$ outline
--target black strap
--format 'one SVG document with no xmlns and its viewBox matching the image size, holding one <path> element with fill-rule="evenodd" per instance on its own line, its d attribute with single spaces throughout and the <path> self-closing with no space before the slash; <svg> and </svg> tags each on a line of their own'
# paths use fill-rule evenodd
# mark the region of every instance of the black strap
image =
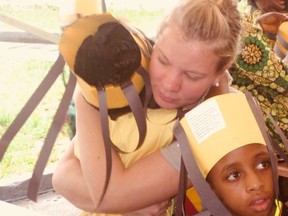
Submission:
<svg viewBox="0 0 288 216">
<path fill-rule="evenodd" d="M 268 135 L 265 122 L 263 116 L 262 111 L 258 102 L 252 95 L 250 92 L 246 91 L 245 94 L 246 97 L 252 111 L 257 121 L 263 137 L 267 145 L 268 152 L 271 159 L 271 166 L 274 174 L 273 177 L 275 192 L 276 199 L 278 199 L 279 195 L 278 175 L 278 169 L 277 167 L 278 165 L 275 159 L 274 161 L 273 158 L 275 157 L 274 150 L 270 141 L 270 137 Z"/>
<path fill-rule="evenodd" d="M 139 137 L 138 144 L 135 150 L 132 151 L 132 152 L 135 151 L 141 147 L 145 138 L 147 129 L 146 124 L 146 117 L 142 104 L 141 100 L 138 93 L 136 89 L 131 81 L 129 81 L 126 85 L 122 85 L 121 88 L 127 100 L 135 119 L 137 125 Z M 130 152 L 124 151 L 115 146 L 118 150 L 119 152 L 124 153 L 132 153 Z"/>
<path fill-rule="evenodd" d="M 99 110 L 101 118 L 102 131 L 105 145 L 107 144 L 109 146 L 115 148 L 117 152 L 124 154 L 132 153 L 133 152 L 140 148 L 145 138 L 147 129 L 146 124 L 146 115 L 145 108 L 143 108 L 141 100 L 138 93 L 136 89 L 131 81 L 130 81 L 120 87 L 127 100 L 135 119 L 137 125 L 139 137 L 138 142 L 138 144 L 134 150 L 130 151 L 126 151 L 113 144 L 113 143 L 110 138 L 109 134 L 110 134 L 109 130 L 108 113 L 106 94 L 105 89 L 101 88 L 97 88 L 98 95 L 99 101 Z M 146 106 L 149 103 L 147 102 Z"/>
<path fill-rule="evenodd" d="M 29 184 L 28 193 L 28 198 L 36 202 L 38 192 L 41 182 L 42 176 L 53 146 L 59 132 L 65 120 L 66 113 L 73 94 L 76 82 L 76 78 L 71 74 L 67 86 L 52 123 L 46 137 L 37 162 L 35 167 Z M 56 61 L 46 76 L 35 91 L 19 113 L 11 124 L 5 132 L 0 141 L 0 159 L 1 161 L 8 147 L 12 140 L 43 98 L 57 78 L 63 71 L 65 63 L 63 58 L 60 54 Z"/>
<path fill-rule="evenodd" d="M 285 135 L 276 122 L 271 115 L 271 114 L 266 111 L 265 112 L 265 113 L 268 117 L 272 123 L 277 133 L 280 137 L 283 143 L 285 149 L 288 153 L 288 140 Z"/>
<path fill-rule="evenodd" d="M 106 160 L 106 177 L 103 190 L 100 199 L 101 202 L 107 189 L 111 174 L 112 164 L 111 147 L 115 146 L 111 143 L 109 131 L 108 114 L 107 101 L 106 94 L 105 90 L 101 88 L 97 88 L 99 103 L 99 109 L 101 122 L 102 130 L 102 134 L 104 143 Z"/>
<path fill-rule="evenodd" d="M 178 140 L 182 156 L 190 179 L 197 190 L 197 192 L 200 197 L 204 207 L 207 208 L 212 215 L 231 216 L 231 215 L 216 195 L 212 190 L 207 182 L 202 175 L 192 153 L 189 143 L 184 130 L 178 120 L 175 125 L 173 131 L 176 138 Z"/>
<path fill-rule="evenodd" d="M 38 87 L 19 113 L 0 139 L 0 161 L 2 160 L 5 153 L 10 143 L 21 128 L 43 98 L 57 78 L 59 74 L 61 74 L 63 70 L 65 63 L 63 58 L 60 54 L 56 61 L 46 76 L 42 81 Z"/>
<path fill-rule="evenodd" d="M 137 146 L 134 150 L 130 151 L 125 151 L 114 145 L 110 138 L 109 121 L 108 114 L 107 101 L 105 89 L 99 87 L 97 88 L 99 104 L 99 109 L 101 122 L 103 139 L 105 147 L 106 163 L 106 177 L 102 194 L 101 195 L 100 200 L 102 200 L 107 189 L 111 174 L 112 164 L 111 147 L 113 147 L 117 152 L 125 154 L 131 153 L 135 151 L 141 147 L 145 138 L 147 129 L 146 124 L 146 110 L 150 99 L 152 95 L 151 87 L 148 73 L 145 69 L 140 66 L 138 72 L 142 77 L 144 81 L 145 85 L 145 95 L 144 106 L 143 108 L 142 103 L 138 93 L 132 82 L 130 81 L 124 85 L 121 86 L 121 89 L 127 100 L 135 119 L 137 125 L 139 137 Z"/>
<path fill-rule="evenodd" d="M 283 132 L 277 124 L 276 122 L 270 114 L 271 113 L 269 113 L 265 111 L 265 113 L 271 122 L 273 124 L 274 128 L 282 141 L 283 145 L 284 145 L 284 149 L 288 152 L 288 141 Z M 287 164 L 288 162 L 288 156 L 284 151 L 279 145 L 276 141 L 276 139 L 274 139 L 270 136 L 269 135 L 270 141 L 274 149 L 275 150 L 276 150 L 281 159 L 283 159 Z"/>
<path fill-rule="evenodd" d="M 176 199 L 175 214 L 176 216 L 185 215 L 184 203 L 186 194 L 187 182 L 187 172 L 186 168 L 184 164 L 183 158 L 181 156 L 180 173 L 180 177 L 178 189 L 177 200 Z"/>
<path fill-rule="evenodd" d="M 146 121 L 145 114 L 139 95 L 131 81 L 125 85 L 121 86 L 123 92 L 127 99 L 135 119 L 138 129 L 139 134 L 139 138 L 137 147 L 133 150 L 128 152 L 121 149 L 115 145 L 113 143 L 110 138 L 108 113 L 106 93 L 104 88 L 97 88 L 99 103 L 99 109 L 101 122 L 103 139 L 105 147 L 106 161 L 106 177 L 103 191 L 100 200 L 102 200 L 109 183 L 111 173 L 112 165 L 111 146 L 118 152 L 125 154 L 133 152 L 140 148 L 145 138 L 146 134 Z"/>
<path fill-rule="evenodd" d="M 36 201 L 38 192 L 41 182 L 43 174 L 45 168 L 52 150 L 53 146 L 65 120 L 67 111 L 72 98 L 76 83 L 76 78 L 71 72 L 70 74 L 69 80 L 62 98 L 60 102 L 52 123 L 46 137 L 35 167 L 33 173 L 32 177 L 29 183 L 28 192 L 27 194 L 29 199 Z"/>
<path fill-rule="evenodd" d="M 150 101 L 152 97 L 152 90 L 151 86 L 150 77 L 148 71 L 147 71 L 141 66 L 140 66 L 137 71 L 142 77 L 144 81 L 145 89 L 145 93 L 144 106 L 143 104 L 144 108 L 144 112 L 146 113 L 146 110 Z"/>
</svg>

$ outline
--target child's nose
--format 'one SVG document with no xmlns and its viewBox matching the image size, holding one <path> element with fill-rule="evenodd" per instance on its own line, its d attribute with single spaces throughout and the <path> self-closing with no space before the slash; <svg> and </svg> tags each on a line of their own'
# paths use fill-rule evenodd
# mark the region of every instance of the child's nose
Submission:
<svg viewBox="0 0 288 216">
<path fill-rule="evenodd" d="M 263 181 L 262 181 L 260 176 L 259 176 L 255 173 L 251 174 L 250 172 L 248 179 L 247 177 L 247 190 L 248 192 L 255 191 L 263 189 L 264 186 Z"/>
</svg>

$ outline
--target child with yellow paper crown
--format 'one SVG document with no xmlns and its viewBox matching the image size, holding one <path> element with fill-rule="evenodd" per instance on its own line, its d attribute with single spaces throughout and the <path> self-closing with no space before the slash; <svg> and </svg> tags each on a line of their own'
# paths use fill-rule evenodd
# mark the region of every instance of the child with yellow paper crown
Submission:
<svg viewBox="0 0 288 216">
<path fill-rule="evenodd" d="M 219 216 L 233 215 L 242 216 L 279 216 L 288 214 L 288 208 L 278 198 L 278 189 L 277 162 L 269 139 L 267 135 L 262 116 L 257 107 L 252 97 L 247 97 L 243 94 L 225 94 L 208 99 L 192 110 L 184 115 L 185 116 L 175 128 L 175 135 L 179 142 L 183 160 L 194 186 L 202 199 L 203 206 L 209 211 L 208 215 Z"/>
</svg>

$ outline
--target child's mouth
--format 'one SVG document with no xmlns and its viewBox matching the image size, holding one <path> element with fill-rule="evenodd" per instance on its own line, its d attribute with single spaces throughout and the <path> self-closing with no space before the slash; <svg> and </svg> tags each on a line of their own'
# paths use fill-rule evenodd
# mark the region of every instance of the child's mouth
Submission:
<svg viewBox="0 0 288 216">
<path fill-rule="evenodd" d="M 271 204 L 270 199 L 266 198 L 261 198 L 257 199 L 251 202 L 250 204 L 250 208 L 251 208 L 256 212 L 260 212 L 264 211 L 268 209 L 270 205 Z"/>
</svg>

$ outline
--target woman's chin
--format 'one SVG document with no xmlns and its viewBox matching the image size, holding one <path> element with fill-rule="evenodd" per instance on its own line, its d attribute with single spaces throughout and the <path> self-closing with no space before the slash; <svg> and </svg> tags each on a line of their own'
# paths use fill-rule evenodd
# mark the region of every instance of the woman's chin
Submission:
<svg viewBox="0 0 288 216">
<path fill-rule="evenodd" d="M 170 109 L 168 108 L 172 105 L 158 98 L 154 98 L 155 101 L 158 105 L 159 106 L 164 109 Z"/>
</svg>

